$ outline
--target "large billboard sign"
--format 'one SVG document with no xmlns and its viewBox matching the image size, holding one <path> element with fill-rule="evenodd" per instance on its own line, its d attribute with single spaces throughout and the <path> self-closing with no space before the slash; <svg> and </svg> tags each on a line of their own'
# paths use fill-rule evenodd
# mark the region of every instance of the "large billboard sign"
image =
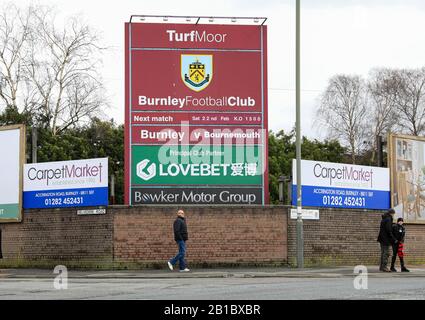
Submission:
<svg viewBox="0 0 425 320">
<path fill-rule="evenodd" d="M 0 127 L 0 149 L 2 153 L 0 157 L 0 166 L 1 170 L 0 179 L 0 223 L 7 222 L 20 222 L 22 219 L 22 168 L 25 161 L 25 127 L 22 125 L 15 125 L 13 126 L 6 126 Z"/>
<path fill-rule="evenodd" d="M 96 206 L 104 206 L 108 205 L 108 158 L 99 158 L 95 159 L 26 164 L 24 168 L 24 209 L 39 208 L 87 207 Z"/>
<path fill-rule="evenodd" d="M 401 135 L 390 135 L 389 142 L 389 158 L 391 177 L 391 196 L 392 206 L 395 210 L 397 216 L 402 217 L 406 223 L 425 223 L 425 138 Z"/>
<path fill-rule="evenodd" d="M 251 25 L 174 24 L 150 23 L 127 23 L 125 27 L 126 35 L 126 108 L 125 131 L 125 203 L 132 204 L 265 204 L 269 202 L 267 167 L 267 62 L 266 46 L 267 26 Z"/>
<path fill-rule="evenodd" d="M 389 169 L 384 168 L 325 162 L 301 160 L 302 207 L 309 207 L 350 208 L 353 209 L 388 209 L 390 206 L 390 190 Z M 292 204 L 297 206 L 297 195 L 296 160 L 293 160 L 293 173 Z"/>
</svg>

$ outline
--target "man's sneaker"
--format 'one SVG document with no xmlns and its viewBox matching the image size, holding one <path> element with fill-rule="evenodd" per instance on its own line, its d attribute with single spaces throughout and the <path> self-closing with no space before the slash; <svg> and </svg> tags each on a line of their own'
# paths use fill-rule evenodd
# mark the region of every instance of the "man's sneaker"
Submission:
<svg viewBox="0 0 425 320">
<path fill-rule="evenodd" d="M 392 272 L 397 272 L 397 270 L 393 267 L 389 270 Z"/>
<path fill-rule="evenodd" d="M 404 266 L 401 270 L 401 272 L 409 272 L 411 271 L 406 268 Z"/>
<path fill-rule="evenodd" d="M 169 260 L 167 263 L 170 270 L 173 271 L 173 266 L 170 262 Z"/>
<path fill-rule="evenodd" d="M 186 268 L 181 270 L 179 271 L 181 272 L 190 272 L 190 269 Z"/>
<path fill-rule="evenodd" d="M 383 268 L 379 270 L 382 272 L 392 272 L 387 268 Z"/>
</svg>

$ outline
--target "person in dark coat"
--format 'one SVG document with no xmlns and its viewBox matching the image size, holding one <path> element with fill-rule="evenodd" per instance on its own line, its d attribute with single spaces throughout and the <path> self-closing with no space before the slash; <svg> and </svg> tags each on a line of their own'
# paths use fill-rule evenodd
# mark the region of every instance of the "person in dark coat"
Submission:
<svg viewBox="0 0 425 320">
<path fill-rule="evenodd" d="M 401 268 L 402 273 L 403 272 L 411 272 L 405 267 L 404 260 L 404 251 L 403 253 L 404 246 L 404 242 L 406 231 L 405 233 L 405 228 L 402 223 L 404 223 L 403 218 L 398 218 L 397 223 L 393 224 L 392 231 L 393 229 L 393 234 L 395 238 L 397 241 L 393 246 L 393 253 L 390 270 L 393 272 L 398 272 L 395 268 L 395 264 L 397 257 L 398 256 L 399 256 Z"/>
<path fill-rule="evenodd" d="M 392 245 L 398 241 L 394 238 L 392 226 L 393 224 L 393 218 L 395 213 L 394 209 L 390 208 L 387 213 L 383 215 L 380 225 L 380 229 L 377 241 L 380 243 L 381 251 L 380 267 L 379 270 L 383 272 L 392 272 L 388 268 L 388 262 Z"/>
<path fill-rule="evenodd" d="M 174 234 L 174 238 L 178 246 L 179 250 L 178 254 L 173 258 L 167 262 L 169 269 L 173 271 L 173 266 L 179 261 L 179 266 L 180 272 L 188 272 L 190 271 L 187 267 L 185 259 L 186 249 L 186 242 L 188 239 L 188 235 L 187 226 L 185 218 L 185 214 L 183 210 L 178 210 L 176 219 L 173 224 Z"/>
</svg>

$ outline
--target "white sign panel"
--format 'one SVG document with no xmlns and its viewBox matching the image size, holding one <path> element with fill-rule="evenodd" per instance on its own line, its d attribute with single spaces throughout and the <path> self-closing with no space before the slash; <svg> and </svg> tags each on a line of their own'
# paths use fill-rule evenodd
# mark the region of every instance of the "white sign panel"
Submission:
<svg viewBox="0 0 425 320">
<path fill-rule="evenodd" d="M 302 160 L 301 165 L 302 205 L 312 207 L 324 207 L 374 209 L 388 209 L 390 206 L 390 187 L 389 168 L 384 168 L 325 162 Z M 296 187 L 297 183 L 296 174 L 296 160 L 293 160 L 293 205 L 296 205 Z"/>
<path fill-rule="evenodd" d="M 99 215 L 106 214 L 106 209 L 94 209 L 92 210 L 79 210 L 77 211 L 77 215 Z"/>
<path fill-rule="evenodd" d="M 21 221 L 21 208 L 22 210 L 21 197 L 22 192 L 21 177 L 24 154 L 23 138 L 25 130 L 23 126 L 11 126 L 9 127 L 0 127 L 0 148 L 1 152 L 0 159 L 0 167 L 1 171 L 0 180 L 0 222 L 4 222 Z"/>
<path fill-rule="evenodd" d="M 93 159 L 29 164 L 25 165 L 24 172 L 24 208 L 41 208 L 91 206 L 108 205 L 108 158 Z"/>
<path fill-rule="evenodd" d="M 302 209 L 302 219 L 305 220 L 318 220 L 320 219 L 319 210 L 314 210 Z M 297 219 L 298 213 L 297 214 L 297 209 L 291 209 L 290 214 L 290 218 L 293 219 Z"/>
</svg>

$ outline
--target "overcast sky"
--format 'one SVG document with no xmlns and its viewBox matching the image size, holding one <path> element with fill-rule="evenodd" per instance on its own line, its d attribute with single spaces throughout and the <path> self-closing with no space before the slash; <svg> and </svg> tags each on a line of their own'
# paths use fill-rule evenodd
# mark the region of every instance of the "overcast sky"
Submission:
<svg viewBox="0 0 425 320">
<path fill-rule="evenodd" d="M 326 86 L 330 77 L 338 73 L 367 75 L 373 67 L 409 67 L 413 68 L 425 66 L 425 44 L 423 33 L 425 29 L 425 0 L 301 0 L 302 12 L 302 133 L 312 138 L 323 138 L 323 134 L 316 129 L 313 123 L 318 96 Z M 212 1 L 166 0 L 126 0 L 112 1 L 90 0 L 44 0 L 38 1 L 14 0 L 17 5 L 26 5 L 32 3 L 55 5 L 58 11 L 65 16 L 79 14 L 102 34 L 105 45 L 111 48 L 105 57 L 103 73 L 112 107 L 105 113 L 119 123 L 123 123 L 124 115 L 124 22 L 129 21 L 130 14 L 232 16 L 263 16 L 268 18 L 269 112 L 269 128 L 275 131 L 282 129 L 287 131 L 293 129 L 295 118 L 295 0 L 216 0 Z"/>
</svg>

